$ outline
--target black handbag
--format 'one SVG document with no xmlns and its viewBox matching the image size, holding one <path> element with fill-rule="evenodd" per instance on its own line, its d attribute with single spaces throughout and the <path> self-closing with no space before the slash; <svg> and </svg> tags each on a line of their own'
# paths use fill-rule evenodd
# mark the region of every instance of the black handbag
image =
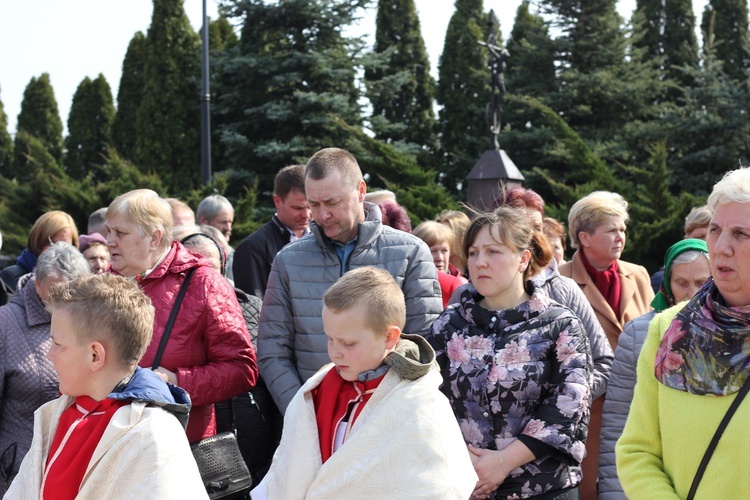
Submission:
<svg viewBox="0 0 750 500">
<path fill-rule="evenodd" d="M 232 431 L 222 433 L 201 440 L 192 444 L 191 448 L 209 498 L 214 499 L 226 498 L 232 496 L 243 496 L 252 486 L 252 477 L 243 459 L 237 442 L 232 403 L 230 398 L 229 403 L 230 423 Z M 165 348 L 190 280 L 196 268 L 192 268 L 188 272 L 180 288 L 161 339 L 153 364 L 152 369 L 158 368 Z"/>
</svg>

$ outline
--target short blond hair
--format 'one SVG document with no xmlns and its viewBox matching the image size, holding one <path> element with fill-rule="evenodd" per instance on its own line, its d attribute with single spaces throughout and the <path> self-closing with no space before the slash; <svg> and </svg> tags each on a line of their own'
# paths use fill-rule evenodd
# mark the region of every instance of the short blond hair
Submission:
<svg viewBox="0 0 750 500">
<path fill-rule="evenodd" d="M 548 217 L 544 217 L 543 222 L 543 231 L 551 243 L 555 238 L 560 240 L 562 249 L 566 250 L 566 231 L 564 225 L 554 218 Z"/>
<path fill-rule="evenodd" d="M 627 201 L 617 193 L 605 191 L 595 191 L 576 202 L 571 208 L 568 216 L 569 234 L 572 249 L 580 246 L 579 232 L 593 234 L 599 226 L 607 222 L 613 217 L 622 217 L 626 224 L 629 219 Z"/>
<path fill-rule="evenodd" d="M 157 230 L 162 231 L 162 239 L 158 248 L 164 250 L 171 245 L 172 238 L 173 222 L 170 204 L 151 189 L 137 189 L 118 196 L 107 208 L 107 219 L 117 214 L 124 216 L 139 227 L 143 235 L 150 235 Z"/>
<path fill-rule="evenodd" d="M 694 207 L 686 217 L 685 220 L 685 234 L 686 236 L 696 229 L 703 227 L 708 227 L 712 216 L 712 211 L 705 205 L 702 206 Z"/>
<path fill-rule="evenodd" d="M 429 246 L 445 243 L 452 249 L 454 240 L 454 232 L 447 226 L 435 221 L 426 221 L 419 224 L 412 232 L 413 235 L 419 238 Z"/>
<path fill-rule="evenodd" d="M 76 323 L 79 343 L 98 341 L 104 343 L 110 355 L 124 367 L 134 368 L 142 357 L 150 343 L 153 333 L 154 309 L 149 298 L 145 295 L 134 281 L 126 278 L 108 273 L 96 275 L 85 275 L 71 281 L 59 283 L 53 286 L 47 306 L 50 311 L 65 310 Z"/>
<path fill-rule="evenodd" d="M 326 292 L 323 297 L 323 304 L 334 313 L 341 313 L 359 305 L 364 305 L 366 311 L 364 322 L 367 327 L 380 334 L 385 334 L 390 326 L 396 326 L 403 331 L 406 320 L 406 309 L 404 295 L 401 289 L 392 276 L 385 270 L 371 266 L 366 266 L 349 271 L 336 281 Z"/>
<path fill-rule="evenodd" d="M 305 168 L 305 179 L 320 180 L 327 178 L 331 173 L 335 171 L 339 172 L 341 180 L 347 189 L 354 189 L 363 179 L 363 175 L 356 159 L 351 153 L 343 149 L 337 148 L 325 148 L 315 153 L 308 161 Z"/>
<path fill-rule="evenodd" d="M 29 233 L 27 245 L 28 249 L 33 253 L 38 256 L 42 253 L 43 249 L 51 244 L 51 238 L 60 231 L 65 229 L 69 229 L 71 233 L 72 245 L 78 248 L 79 244 L 79 236 L 77 227 L 73 219 L 68 213 L 57 210 L 53 210 L 43 214 L 36 220 Z"/>
<path fill-rule="evenodd" d="M 467 260 L 463 248 L 463 241 L 466 230 L 472 220 L 463 212 L 455 210 L 445 210 L 436 216 L 436 221 L 451 228 L 454 234 L 453 243 L 451 247 L 451 258 L 459 260 L 462 264 L 462 268 L 466 270 Z"/>
</svg>

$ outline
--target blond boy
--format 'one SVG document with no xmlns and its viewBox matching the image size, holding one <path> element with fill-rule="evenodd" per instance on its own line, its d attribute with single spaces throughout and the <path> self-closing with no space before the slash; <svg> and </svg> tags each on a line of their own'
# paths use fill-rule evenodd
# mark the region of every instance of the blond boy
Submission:
<svg viewBox="0 0 750 500">
<path fill-rule="evenodd" d="M 164 382 L 152 371 L 139 368 L 137 364 L 151 340 L 154 310 L 149 300 L 132 280 L 108 274 L 83 276 L 53 288 L 47 305 L 52 314 L 51 327 L 52 346 L 48 355 L 58 373 L 61 397 L 42 406 L 35 412 L 33 444 L 5 498 L 41 499 L 148 498 L 207 498 L 196 464 L 193 458 L 180 420 L 185 421 L 191 404 L 185 392 Z"/>
<path fill-rule="evenodd" d="M 471 494 L 477 479 L 451 408 L 438 388 L 442 380 L 434 363 L 435 353 L 421 336 L 402 334 L 405 318 L 404 295 L 389 273 L 379 268 L 364 267 L 346 273 L 324 294 L 322 318 L 328 341 L 328 353 L 332 361 L 309 379 L 296 394 L 286 412 L 282 440 L 268 475 L 253 493 L 253 499 L 342 498 L 419 498 L 466 499 Z"/>
</svg>

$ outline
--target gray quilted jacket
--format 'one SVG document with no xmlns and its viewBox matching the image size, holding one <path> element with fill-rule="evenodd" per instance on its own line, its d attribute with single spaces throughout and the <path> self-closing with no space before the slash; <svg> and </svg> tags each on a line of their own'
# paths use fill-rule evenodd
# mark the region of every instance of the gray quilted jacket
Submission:
<svg viewBox="0 0 750 500">
<path fill-rule="evenodd" d="M 569 308 L 580 320 L 589 340 L 594 367 L 593 372 L 593 381 L 591 389 L 591 397 L 592 401 L 606 392 L 613 358 L 613 353 L 608 340 L 589 302 L 575 281 L 560 274 L 554 259 L 542 273 L 531 279 L 535 284 L 541 288 L 546 295 L 555 301 Z"/>
<path fill-rule="evenodd" d="M 327 353 L 327 342 L 322 323 L 322 298 L 325 292 L 341 275 L 342 264 L 331 243 L 313 222 L 309 235 L 284 247 L 277 255 L 272 266 L 261 312 L 258 343 L 258 359 L 261 374 L 280 410 L 284 413 L 289 402 L 304 382 L 330 360 Z M 433 260 L 426 244 L 412 235 L 383 225 L 380 220 L 380 209 L 375 205 L 365 203 L 366 221 L 359 224 L 358 239 L 349 259 L 348 269 L 372 265 L 389 271 L 404 292 L 407 312 L 405 333 L 424 334 L 442 310 L 441 293 Z"/>
<path fill-rule="evenodd" d="M 50 345 L 50 316 L 36 293 L 33 277 L 13 296 L 8 304 L 0 308 L 0 497 L 5 493 L 31 444 L 33 433 L 34 411 L 43 404 L 59 396 L 56 374 L 51 362 L 45 358 Z"/>
<path fill-rule="evenodd" d="M 628 416 L 636 381 L 636 365 L 642 347 L 647 335 L 650 322 L 657 315 L 657 311 L 651 311 L 627 323 L 619 337 L 611 372 L 603 413 L 602 428 L 600 436 L 599 474 L 598 491 L 600 500 L 626 500 L 617 475 L 615 455 L 615 445 L 622 432 Z"/>
</svg>

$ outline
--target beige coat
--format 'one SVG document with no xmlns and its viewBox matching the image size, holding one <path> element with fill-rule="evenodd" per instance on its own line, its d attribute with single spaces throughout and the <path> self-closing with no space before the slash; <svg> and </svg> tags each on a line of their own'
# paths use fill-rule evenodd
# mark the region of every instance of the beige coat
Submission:
<svg viewBox="0 0 750 500">
<path fill-rule="evenodd" d="M 116 410 L 95 450 L 81 485 L 77 499 L 204 499 L 208 498 L 184 431 L 176 418 L 164 410 L 137 401 Z M 4 498 L 9 499 L 38 500 L 42 498 L 41 484 L 50 446 L 55 435 L 61 414 L 73 403 L 74 397 L 63 396 L 42 406 L 35 412 L 34 435 L 31 448 L 22 463 L 19 472 Z"/>
<path fill-rule="evenodd" d="M 644 314 L 652 309 L 650 304 L 654 297 L 654 293 L 650 283 L 650 277 L 645 267 L 619 260 L 617 262 L 621 288 L 621 294 L 620 311 L 616 314 L 596 287 L 595 283 L 587 272 L 582 261 L 578 250 L 573 256 L 572 260 L 560 266 L 559 271 L 561 275 L 571 278 L 578 284 L 591 305 L 608 339 L 613 350 L 617 347 L 617 341 L 622 330 L 627 322 Z"/>
<path fill-rule="evenodd" d="M 437 388 L 443 380 L 436 369 L 413 381 L 402 379 L 393 368 L 386 375 L 356 420 L 346 441 L 326 462 L 322 463 L 312 391 L 334 365 L 329 363 L 308 380 L 293 398 L 285 414 L 284 433 L 270 470 L 264 481 L 268 500 L 385 498 L 396 499 L 467 499 L 476 485 L 477 479 L 459 427 L 447 399 Z"/>
</svg>

